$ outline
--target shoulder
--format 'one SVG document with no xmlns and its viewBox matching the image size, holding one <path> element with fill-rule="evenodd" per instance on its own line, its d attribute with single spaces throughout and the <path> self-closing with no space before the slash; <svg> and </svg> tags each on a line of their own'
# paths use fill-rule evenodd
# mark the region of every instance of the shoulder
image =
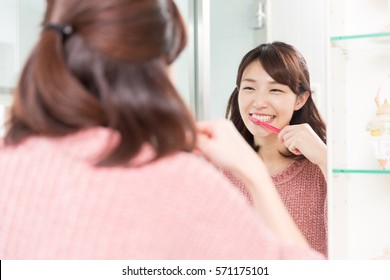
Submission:
<svg viewBox="0 0 390 280">
<path fill-rule="evenodd" d="M 320 188 L 326 189 L 326 180 L 319 166 L 313 163 L 307 159 L 304 159 L 302 165 L 301 173 L 303 177 L 307 176 L 306 179 L 310 182 L 316 183 L 316 185 L 320 186 Z"/>
<path fill-rule="evenodd" d="M 226 192 L 236 196 L 236 190 L 228 179 L 224 175 L 222 171 L 202 157 L 193 154 L 191 153 L 179 152 L 163 158 L 150 164 L 149 168 L 153 169 L 162 176 L 175 179 L 183 184 L 191 185 L 197 189 L 203 189 L 204 194 L 214 195 L 218 192 Z"/>
</svg>

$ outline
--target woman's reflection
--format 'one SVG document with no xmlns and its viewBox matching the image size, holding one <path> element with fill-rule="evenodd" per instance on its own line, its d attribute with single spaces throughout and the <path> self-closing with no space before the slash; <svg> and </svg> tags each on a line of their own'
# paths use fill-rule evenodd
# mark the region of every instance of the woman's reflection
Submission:
<svg viewBox="0 0 390 280">
<path fill-rule="evenodd" d="M 327 163 L 326 126 L 320 114 L 313 101 L 309 74 L 306 62 L 302 55 L 292 46 L 282 42 L 276 42 L 269 44 L 262 44 L 246 54 L 239 65 L 236 86 L 229 100 L 226 114 L 249 144 L 255 149 L 266 165 L 283 200 L 290 213 L 312 247 L 327 255 L 327 198 L 326 169 Z M 245 185 L 228 173 L 229 179 L 249 197 Z"/>
</svg>

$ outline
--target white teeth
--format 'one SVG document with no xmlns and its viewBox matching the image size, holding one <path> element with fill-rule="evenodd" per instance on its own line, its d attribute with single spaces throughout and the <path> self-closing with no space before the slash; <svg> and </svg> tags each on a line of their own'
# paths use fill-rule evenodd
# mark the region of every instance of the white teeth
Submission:
<svg viewBox="0 0 390 280">
<path fill-rule="evenodd" d="M 273 118 L 273 116 L 269 116 L 261 115 L 252 114 L 251 116 L 256 119 L 262 122 L 270 122 Z"/>
</svg>

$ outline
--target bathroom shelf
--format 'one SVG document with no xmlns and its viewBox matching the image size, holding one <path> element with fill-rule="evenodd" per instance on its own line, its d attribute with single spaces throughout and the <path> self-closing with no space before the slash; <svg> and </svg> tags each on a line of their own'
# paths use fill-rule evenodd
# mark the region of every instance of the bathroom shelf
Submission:
<svg viewBox="0 0 390 280">
<path fill-rule="evenodd" d="M 335 169 L 332 169 L 332 173 L 335 174 L 344 174 L 348 173 L 363 174 L 390 174 L 390 170 L 371 169 L 367 169 L 351 168 L 339 168 Z"/>
<path fill-rule="evenodd" d="M 344 53 L 359 52 L 383 51 L 390 52 L 390 32 L 383 32 L 379 33 L 374 33 L 358 34 L 352 35 L 336 36 L 330 37 L 330 41 L 333 47 L 337 47 L 341 49 Z"/>
<path fill-rule="evenodd" d="M 329 39 L 332 41 L 341 41 L 359 39 L 380 38 L 384 38 L 390 40 L 390 32 L 382 32 L 378 33 L 373 33 L 359 34 L 351 35 L 337 36 L 333 36 Z"/>
</svg>

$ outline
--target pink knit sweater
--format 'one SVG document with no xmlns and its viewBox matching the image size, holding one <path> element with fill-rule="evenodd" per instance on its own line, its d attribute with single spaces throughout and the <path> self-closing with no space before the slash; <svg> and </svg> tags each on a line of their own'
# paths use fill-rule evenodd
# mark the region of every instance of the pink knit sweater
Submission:
<svg viewBox="0 0 390 280">
<path fill-rule="evenodd" d="M 326 256 L 327 254 L 327 185 L 324 177 L 318 166 L 306 159 L 293 161 L 287 168 L 272 176 L 273 181 L 279 193 L 289 212 L 309 243 L 312 247 Z M 251 203 L 251 200 L 246 186 L 240 181 L 230 174 L 225 172 L 230 181 L 242 191 Z"/>
<path fill-rule="evenodd" d="M 84 131 L 58 139 L 39 137 L 30 138 L 17 147 L 0 147 L 0 259 L 290 259 L 300 259 L 323 258 L 320 254 L 308 248 L 280 242 L 260 220 L 239 192 L 212 166 L 202 159 L 187 153 L 178 153 L 144 166 L 135 168 L 114 167 L 110 168 L 96 168 L 90 162 L 105 146 L 109 138 L 109 130 L 97 128 Z M 150 156 L 150 151 L 146 146 L 138 160 Z"/>
</svg>

